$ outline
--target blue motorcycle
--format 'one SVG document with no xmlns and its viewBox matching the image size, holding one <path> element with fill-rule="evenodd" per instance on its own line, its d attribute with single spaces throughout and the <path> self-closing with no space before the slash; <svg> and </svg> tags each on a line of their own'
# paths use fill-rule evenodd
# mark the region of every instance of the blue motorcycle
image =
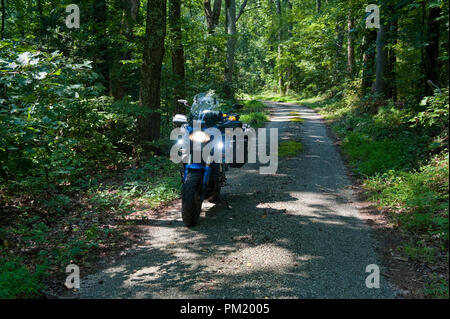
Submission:
<svg viewBox="0 0 450 319">
<path fill-rule="evenodd" d="M 225 138 L 225 129 L 230 128 L 240 128 L 245 130 L 250 127 L 239 120 L 239 115 L 235 113 L 223 112 L 219 100 L 212 92 L 196 94 L 188 116 L 177 114 L 173 119 L 174 125 L 183 129 L 185 133 L 177 142 L 180 146 L 183 166 L 181 170 L 182 188 L 182 218 L 185 225 L 190 228 L 198 223 L 203 201 L 206 199 L 210 202 L 217 202 L 220 198 L 221 188 L 226 185 L 226 177 L 225 173 L 229 167 L 242 167 L 245 162 L 239 164 L 236 160 L 236 138 L 229 140 Z M 233 160 L 228 164 L 225 160 L 225 151 L 228 146 L 233 148 Z M 216 151 L 221 153 L 220 161 L 212 160 Z M 233 110 L 243 109 L 243 104 L 233 104 Z M 178 102 L 183 104 L 189 108 L 187 100 L 179 100 Z M 220 138 L 212 133 L 220 131 Z M 244 150 L 247 146 L 248 141 L 245 137 Z M 206 147 L 212 151 L 204 153 Z M 194 152 L 197 152 L 204 156 L 196 156 Z"/>
</svg>

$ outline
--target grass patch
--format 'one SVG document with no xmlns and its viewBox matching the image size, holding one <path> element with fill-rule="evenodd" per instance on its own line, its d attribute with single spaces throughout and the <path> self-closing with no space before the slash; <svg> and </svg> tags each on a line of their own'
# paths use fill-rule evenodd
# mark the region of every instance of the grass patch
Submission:
<svg viewBox="0 0 450 319">
<path fill-rule="evenodd" d="M 304 123 L 304 119 L 302 119 L 299 112 L 293 111 L 289 113 L 291 114 L 289 115 L 294 116 L 290 118 L 290 122 Z"/>
<path fill-rule="evenodd" d="M 259 128 L 264 127 L 265 123 L 269 120 L 269 118 L 267 114 L 263 112 L 251 112 L 253 113 L 243 114 L 239 117 L 241 121 L 248 124 L 254 128 Z"/>
<path fill-rule="evenodd" d="M 303 149 L 303 145 L 299 142 L 297 141 L 292 140 L 288 141 L 285 141 L 280 143 L 278 149 L 278 156 L 283 157 L 291 157 L 295 156 Z"/>
<path fill-rule="evenodd" d="M 424 290 L 424 294 L 427 298 L 434 299 L 449 299 L 449 290 L 448 281 L 443 278 L 439 278 L 438 276 L 432 276 L 429 283 L 426 286 Z"/>
<path fill-rule="evenodd" d="M 244 105 L 243 109 L 239 111 L 240 115 L 240 120 L 244 123 L 250 124 L 253 128 L 260 128 L 265 126 L 265 122 L 269 121 L 270 112 L 268 111 L 267 106 L 263 103 L 255 99 L 249 99 L 239 101 Z"/>
</svg>

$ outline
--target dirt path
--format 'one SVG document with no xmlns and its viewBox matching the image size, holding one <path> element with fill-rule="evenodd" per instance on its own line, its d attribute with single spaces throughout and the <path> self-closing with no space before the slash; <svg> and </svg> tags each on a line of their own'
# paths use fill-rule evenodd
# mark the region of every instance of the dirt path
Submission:
<svg viewBox="0 0 450 319">
<path fill-rule="evenodd" d="M 103 260 L 104 269 L 81 279 L 81 288 L 77 294 L 81 298 L 333 298 L 393 298 L 395 294 L 385 277 L 381 276 L 379 289 L 368 289 L 365 284 L 367 264 L 378 264 L 383 271 L 372 245 L 371 230 L 360 217 L 343 163 L 318 115 L 308 108 L 277 103 L 267 103 L 273 108 L 272 120 L 267 126 L 279 128 L 280 140 L 301 139 L 305 150 L 295 158 L 280 159 L 277 175 L 259 175 L 257 164 L 247 165 L 240 169 L 231 169 L 228 173 L 228 186 L 222 190 L 232 209 L 228 209 L 222 205 L 205 204 L 199 225 L 191 229 L 185 228 L 181 220 L 179 204 L 171 208 L 165 218 L 148 222 L 138 227 L 146 243 L 129 251 L 122 258 Z M 305 121 L 301 124 L 289 121 L 291 111 L 298 111 Z"/>
</svg>

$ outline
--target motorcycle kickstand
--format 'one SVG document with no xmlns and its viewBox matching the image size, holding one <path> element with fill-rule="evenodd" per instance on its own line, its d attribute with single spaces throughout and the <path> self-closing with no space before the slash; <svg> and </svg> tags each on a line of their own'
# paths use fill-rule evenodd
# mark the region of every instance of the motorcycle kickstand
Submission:
<svg viewBox="0 0 450 319">
<path fill-rule="evenodd" d="M 230 206 L 228 202 L 224 196 L 223 195 L 219 195 L 219 201 L 224 203 L 226 207 L 226 209 L 231 210 Z"/>
</svg>

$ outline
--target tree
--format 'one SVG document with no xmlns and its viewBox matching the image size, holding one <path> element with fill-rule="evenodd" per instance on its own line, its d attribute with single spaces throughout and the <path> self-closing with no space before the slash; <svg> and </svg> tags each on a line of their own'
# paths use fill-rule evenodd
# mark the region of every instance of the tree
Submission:
<svg viewBox="0 0 450 319">
<path fill-rule="evenodd" d="M 5 16 L 6 12 L 5 5 L 5 1 L 3 0 L 1 0 L 1 4 L 2 8 L 1 7 L 2 17 L 0 31 L 0 39 L 1 41 L 4 37 L 5 25 Z"/>
<path fill-rule="evenodd" d="M 355 57 L 354 36 L 354 19 L 351 7 L 348 14 L 347 25 L 348 29 L 347 30 L 347 63 L 347 69 L 351 79 L 352 78 L 353 78 L 355 71 Z"/>
<path fill-rule="evenodd" d="M 161 72 L 162 65 L 165 49 L 164 44 L 166 32 L 166 0 L 148 0 L 147 11 L 146 26 L 141 74 L 140 99 L 139 97 L 140 104 L 146 114 L 138 117 L 139 134 L 142 142 L 154 141 L 160 137 L 160 124 L 161 120 L 160 107 L 160 94 Z"/>
<path fill-rule="evenodd" d="M 185 111 L 177 101 L 179 99 L 185 98 L 185 76 L 184 55 L 184 51 L 182 43 L 182 34 L 180 16 L 181 18 L 181 0 L 169 0 L 169 28 L 172 39 L 171 57 L 172 59 L 172 69 L 174 77 L 174 91 L 173 98 L 175 113 L 184 113 Z"/>
<path fill-rule="evenodd" d="M 232 80 L 233 78 L 234 64 L 236 44 L 236 5 L 235 0 L 225 0 L 225 15 L 226 13 L 225 25 L 227 37 L 226 51 L 226 64 L 224 72 L 224 93 L 227 98 L 232 98 L 234 93 Z"/>
<path fill-rule="evenodd" d="M 387 40 L 387 34 L 386 30 L 388 26 L 387 27 L 384 23 L 380 23 L 380 28 L 378 29 L 376 43 L 376 77 L 374 89 L 374 93 L 381 95 L 385 97 L 387 96 L 387 87 L 386 78 L 388 62 L 388 51 L 386 46 Z"/>
<path fill-rule="evenodd" d="M 364 35 L 362 45 L 363 57 L 362 76 L 361 93 L 363 97 L 365 95 L 371 90 L 374 79 L 375 71 L 375 58 L 376 46 L 375 46 L 377 34 L 374 30 L 367 30 Z"/>
<path fill-rule="evenodd" d="M 395 69 L 397 58 L 396 50 L 398 39 L 398 22 L 397 11 L 395 7 L 395 3 L 390 2 L 389 7 L 388 6 L 390 19 L 388 35 L 389 42 L 388 55 L 387 76 L 386 74 L 388 86 L 387 91 L 387 97 L 395 100 L 397 96 L 397 92 L 396 75 Z"/>
<path fill-rule="evenodd" d="M 285 95 L 286 93 L 286 87 L 284 82 L 283 71 L 281 66 L 282 52 L 283 30 L 282 4 L 281 0 L 277 0 L 276 2 L 277 16 L 278 27 L 277 38 L 277 59 L 278 79 L 278 83 L 279 91 L 281 95 Z"/>
<path fill-rule="evenodd" d="M 109 88 L 109 78 L 110 80 L 109 71 L 110 66 L 109 59 L 108 51 L 107 26 L 107 7 L 106 0 L 94 0 L 92 8 L 93 11 L 94 29 L 96 39 L 96 43 L 94 49 L 96 53 L 94 57 L 94 63 L 98 72 L 103 76 L 103 83 L 105 87 Z"/>
<path fill-rule="evenodd" d="M 39 14 L 40 22 L 41 22 L 39 31 L 42 36 L 46 30 L 46 25 L 45 23 L 43 9 L 41 0 L 37 0 L 37 6 Z"/>
<path fill-rule="evenodd" d="M 222 4 L 222 0 L 214 0 L 213 8 L 211 8 L 211 4 L 210 0 L 204 0 L 203 5 L 206 19 L 207 29 L 207 36 L 206 47 L 203 64 L 205 73 L 210 77 L 211 69 L 210 63 L 214 46 L 210 41 L 209 37 L 213 35 L 217 26 L 219 22 Z"/>
<path fill-rule="evenodd" d="M 440 17 L 441 11 L 438 6 L 432 6 L 429 10 L 428 17 L 426 37 L 428 44 L 425 51 L 426 59 L 425 67 L 426 77 L 426 81 L 432 81 L 434 84 L 439 85 L 439 64 L 438 60 L 439 56 L 439 48 L 440 26 L 438 19 Z M 426 95 L 433 95 L 433 88 L 427 84 L 425 89 Z"/>
<path fill-rule="evenodd" d="M 120 2 L 122 14 L 121 25 L 119 34 L 123 37 L 126 43 L 120 42 L 121 46 L 116 48 L 114 57 L 111 68 L 110 81 L 110 95 L 114 97 L 117 100 L 122 99 L 127 93 L 126 83 L 130 75 L 125 69 L 125 68 L 121 61 L 131 59 L 132 53 L 132 49 L 126 46 L 134 41 L 133 28 L 137 21 L 140 4 L 140 0 L 121 0 Z"/>
<path fill-rule="evenodd" d="M 207 25 L 207 29 L 209 34 L 210 34 L 214 33 L 215 29 L 217 26 L 219 22 L 220 15 L 222 3 L 222 0 L 214 0 L 213 8 L 211 10 L 211 4 L 210 0 L 204 0 L 204 8 Z"/>
</svg>

